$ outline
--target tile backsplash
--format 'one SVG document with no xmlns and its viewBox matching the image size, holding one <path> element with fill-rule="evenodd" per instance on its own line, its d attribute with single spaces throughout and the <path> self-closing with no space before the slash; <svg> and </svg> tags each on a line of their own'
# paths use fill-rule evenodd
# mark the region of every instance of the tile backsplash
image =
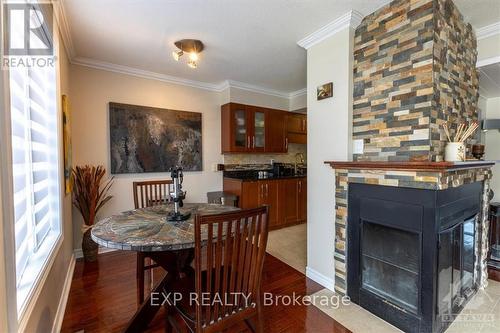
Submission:
<svg viewBox="0 0 500 333">
<path fill-rule="evenodd" d="M 296 144 L 290 143 L 288 147 L 288 153 L 279 154 L 275 153 L 263 154 L 224 154 L 223 159 L 223 164 L 269 164 L 272 158 L 275 162 L 290 163 L 294 163 L 296 154 L 301 152 L 304 156 L 304 160 L 307 160 L 307 145 L 303 144 Z"/>
</svg>

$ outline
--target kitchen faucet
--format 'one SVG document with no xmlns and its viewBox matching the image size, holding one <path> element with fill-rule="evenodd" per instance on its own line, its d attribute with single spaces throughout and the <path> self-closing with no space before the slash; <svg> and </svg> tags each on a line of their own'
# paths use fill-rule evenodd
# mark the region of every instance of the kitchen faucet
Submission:
<svg viewBox="0 0 500 333">
<path fill-rule="evenodd" d="M 294 170 L 294 174 L 297 174 L 297 165 L 299 164 L 303 164 L 304 162 L 304 157 L 303 153 L 296 153 L 295 155 Z M 300 162 L 297 162 L 298 161 Z"/>
</svg>

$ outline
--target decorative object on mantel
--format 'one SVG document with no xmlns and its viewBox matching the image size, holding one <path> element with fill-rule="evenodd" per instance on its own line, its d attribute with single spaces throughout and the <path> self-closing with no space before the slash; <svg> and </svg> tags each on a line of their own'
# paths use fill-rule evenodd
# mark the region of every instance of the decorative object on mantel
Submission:
<svg viewBox="0 0 500 333">
<path fill-rule="evenodd" d="M 62 109 L 63 121 L 62 119 L 63 127 L 63 140 L 64 162 L 64 169 L 65 189 L 65 193 L 68 194 L 72 192 L 72 153 L 71 130 L 71 120 L 69 107 L 68 103 L 68 99 L 67 95 L 62 95 Z"/>
<path fill-rule="evenodd" d="M 476 159 L 480 160 L 483 156 L 485 152 L 485 146 L 482 144 L 474 144 L 472 147 L 472 154 Z"/>
<path fill-rule="evenodd" d="M 85 261 L 92 262 L 97 259 L 98 249 L 98 244 L 91 239 L 91 230 L 94 225 L 96 215 L 99 211 L 113 196 L 107 194 L 113 183 L 113 176 L 105 181 L 106 169 L 102 166 L 92 166 L 86 165 L 84 166 L 77 166 L 72 171 L 74 181 L 73 196 L 73 204 L 80 212 L 83 218 L 84 222 L 82 226 L 83 237 L 82 242 L 82 249 Z"/>
<path fill-rule="evenodd" d="M 171 167 L 178 166 L 182 167 L 184 171 L 202 171 L 202 113 L 182 111 L 115 103 L 109 103 L 110 138 L 111 174 L 158 172 L 167 172 Z"/>
<path fill-rule="evenodd" d="M 197 64 L 199 57 L 198 55 L 203 51 L 204 47 L 203 43 L 199 40 L 191 39 L 185 39 L 177 41 L 173 44 L 180 50 L 178 51 L 173 51 L 172 54 L 174 60 L 179 61 L 180 57 L 185 53 L 189 54 L 188 66 L 193 69 L 197 68 Z"/>
<path fill-rule="evenodd" d="M 469 125 L 461 124 L 458 127 L 454 136 L 451 135 L 449 130 L 448 123 L 443 123 L 443 128 L 446 135 L 448 141 L 445 148 L 445 161 L 465 161 L 465 141 L 472 136 L 479 126 L 477 122 L 473 122 L 473 123 Z"/>
<path fill-rule="evenodd" d="M 328 83 L 327 83 L 317 87 L 317 100 L 321 100 L 332 97 L 333 95 L 333 84 L 334 83 L 330 82 Z"/>
</svg>

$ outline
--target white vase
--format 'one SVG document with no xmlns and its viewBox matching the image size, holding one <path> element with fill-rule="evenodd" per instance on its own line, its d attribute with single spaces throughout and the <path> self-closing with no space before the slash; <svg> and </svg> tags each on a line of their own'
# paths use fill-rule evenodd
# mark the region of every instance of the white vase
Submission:
<svg viewBox="0 0 500 333">
<path fill-rule="evenodd" d="M 445 148 L 445 161 L 454 162 L 461 161 L 465 161 L 465 144 L 461 142 L 448 142 Z"/>
</svg>

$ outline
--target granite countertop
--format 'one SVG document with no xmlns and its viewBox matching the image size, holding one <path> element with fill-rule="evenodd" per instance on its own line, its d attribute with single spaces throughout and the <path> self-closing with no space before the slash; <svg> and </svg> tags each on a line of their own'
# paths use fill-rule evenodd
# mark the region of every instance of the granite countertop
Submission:
<svg viewBox="0 0 500 333">
<path fill-rule="evenodd" d="M 272 169 L 257 169 L 235 170 L 226 170 L 223 174 L 224 178 L 236 179 L 243 181 L 273 180 L 282 179 L 299 178 L 303 178 L 307 176 L 307 172 L 305 168 L 301 168 L 297 167 L 297 174 L 293 173 L 293 167 L 288 166 L 281 175 L 274 174 Z"/>
<path fill-rule="evenodd" d="M 270 174 L 266 177 L 259 178 L 258 176 L 254 175 L 226 175 L 225 173 L 224 178 L 228 178 L 240 180 L 245 181 L 269 180 L 284 179 L 299 178 L 303 178 L 307 177 L 307 174 L 288 175 L 284 175 L 276 176 L 272 174 Z"/>
</svg>

